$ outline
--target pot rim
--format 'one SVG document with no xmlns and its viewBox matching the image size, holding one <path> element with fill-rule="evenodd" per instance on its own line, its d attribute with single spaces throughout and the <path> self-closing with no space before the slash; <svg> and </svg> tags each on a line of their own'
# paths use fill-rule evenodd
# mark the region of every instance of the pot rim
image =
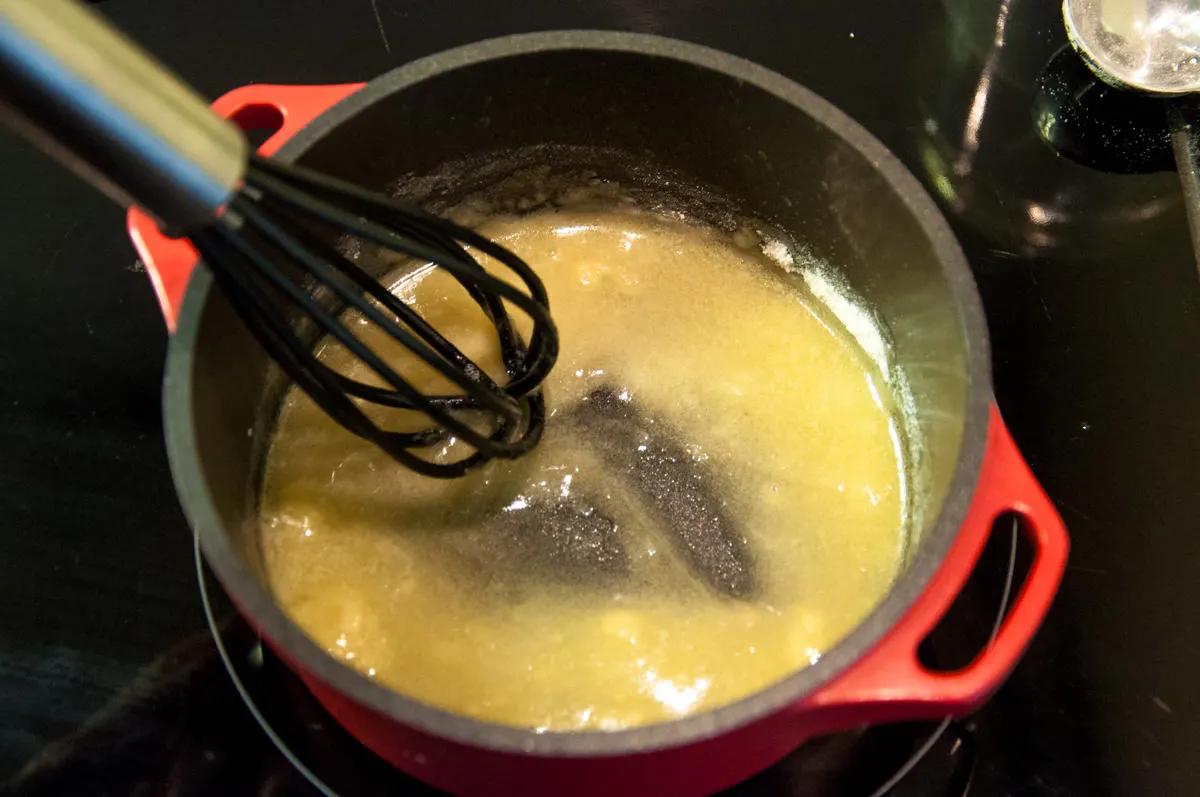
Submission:
<svg viewBox="0 0 1200 797">
<path fill-rule="evenodd" d="M 207 268 L 193 271 L 168 349 L 163 390 L 165 438 L 173 476 L 183 508 L 213 570 L 242 612 L 298 666 L 352 700 L 398 722 L 452 741 L 495 750 L 549 756 L 608 756 L 680 746 L 717 736 L 765 717 L 805 698 L 861 660 L 902 618 L 931 581 L 955 539 L 976 488 L 985 449 L 991 394 L 989 345 L 982 307 L 968 264 L 944 217 L 918 181 L 884 145 L 839 109 L 792 80 L 742 58 L 700 45 L 658 36 L 609 31 L 567 30 L 514 35 L 478 42 L 422 58 L 385 73 L 320 115 L 283 145 L 275 156 L 290 162 L 353 115 L 377 101 L 433 76 L 492 60 L 551 51 L 614 51 L 673 59 L 727 75 L 776 96 L 818 121 L 873 163 L 928 235 L 962 318 L 968 384 L 963 436 L 952 482 L 937 517 L 908 567 L 867 617 L 816 662 L 736 702 L 667 722 L 617 731 L 571 731 L 543 732 L 482 721 L 428 705 L 377 683 L 327 654 L 288 617 L 234 550 L 209 495 L 198 458 L 191 412 L 193 350 L 213 280 Z"/>
</svg>

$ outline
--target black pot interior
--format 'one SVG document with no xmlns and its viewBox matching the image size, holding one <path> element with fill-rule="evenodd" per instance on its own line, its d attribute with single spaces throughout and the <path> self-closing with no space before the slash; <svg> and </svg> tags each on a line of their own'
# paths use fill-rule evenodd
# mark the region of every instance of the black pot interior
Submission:
<svg viewBox="0 0 1200 797">
<path fill-rule="evenodd" d="M 576 49 L 519 54 L 468 65 L 412 82 L 385 75 L 333 113 L 347 117 L 333 126 L 315 125 L 290 147 L 300 163 L 378 190 L 390 190 L 399 177 L 447 173 L 443 165 L 468 158 L 499 163 L 516 150 L 528 164 L 530 148 L 550 144 L 576 149 L 540 150 L 548 160 L 562 160 L 564 153 L 601 153 L 582 165 L 604 177 L 647 182 L 647 188 L 683 196 L 721 196 L 735 203 L 745 215 L 773 225 L 837 269 L 882 320 L 891 337 L 895 365 L 906 376 L 912 396 L 907 442 L 915 464 L 909 475 L 914 538 L 919 538 L 937 518 L 956 472 L 968 403 L 970 354 L 959 301 L 938 250 L 908 192 L 917 190 L 915 180 L 898 185 L 855 147 L 866 135 L 805 92 L 805 109 L 757 85 L 693 63 L 634 52 Z M 192 352 L 190 408 L 200 473 L 232 544 L 260 579 L 255 492 L 282 384 L 221 295 L 213 291 L 204 303 Z M 430 198 L 430 181 L 407 179 L 397 189 Z M 663 188 L 663 175 L 704 187 L 706 192 Z"/>
</svg>

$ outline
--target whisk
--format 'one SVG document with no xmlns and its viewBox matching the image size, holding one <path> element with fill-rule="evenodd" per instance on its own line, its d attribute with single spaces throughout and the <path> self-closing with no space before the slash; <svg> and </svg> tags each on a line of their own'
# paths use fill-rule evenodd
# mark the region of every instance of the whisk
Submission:
<svg viewBox="0 0 1200 797">
<path fill-rule="evenodd" d="M 0 0 L 0 104 L 7 123 L 124 206 L 137 205 L 154 216 L 161 226 L 190 239 L 234 309 L 271 358 L 331 418 L 417 472 L 442 479 L 458 476 L 493 458 L 517 458 L 538 443 L 545 423 L 544 401 L 538 388 L 556 362 L 558 339 L 545 288 L 533 270 L 515 254 L 468 229 L 404 203 L 313 171 L 253 155 L 238 127 L 213 113 L 199 96 L 94 13 L 73 0 Z M 414 311 L 319 234 L 330 229 L 448 271 L 493 324 L 506 378 L 498 382 Z M 351 310 L 447 378 L 460 392 L 425 395 L 344 324 L 341 312 Z M 338 343 L 381 384 L 369 384 L 333 370 L 318 359 L 296 330 L 302 316 Z M 421 413 L 431 424 L 419 432 L 385 431 L 367 415 L 360 402 Z M 416 451 L 453 438 L 472 446 L 472 454 L 452 462 L 434 462 Z M 466 250 L 469 245 L 514 272 L 525 291 L 486 271 Z M 533 326 L 527 342 L 517 331 L 505 303 L 531 317 Z M 332 309 L 320 296 L 333 296 L 338 306 Z"/>
</svg>

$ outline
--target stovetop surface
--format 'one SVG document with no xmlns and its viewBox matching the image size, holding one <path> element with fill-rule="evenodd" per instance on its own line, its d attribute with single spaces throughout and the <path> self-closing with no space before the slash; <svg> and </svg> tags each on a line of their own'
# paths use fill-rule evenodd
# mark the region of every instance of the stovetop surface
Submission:
<svg viewBox="0 0 1200 797">
<path fill-rule="evenodd" d="M 937 197 L 960 239 L 979 283 L 989 321 L 997 398 L 1013 435 L 1071 529 L 1073 552 L 1061 593 L 1027 656 L 997 696 L 975 716 L 948 729 L 926 760 L 941 762 L 901 782 L 894 795 L 945 794 L 968 785 L 971 796 L 1200 794 L 1200 626 L 1193 619 L 1200 602 L 1200 411 L 1200 287 L 1174 174 L 1105 174 L 1056 155 L 1042 140 L 1071 120 L 1047 114 L 1038 97 L 1045 66 L 1065 43 L 1055 4 L 1019 0 L 844 0 L 840 3 L 689 0 L 426 2 L 391 0 L 225 0 L 165 4 L 142 0 L 108 0 L 97 7 L 211 97 L 243 83 L 333 83 L 365 80 L 418 56 L 486 37 L 546 28 L 607 28 L 672 35 L 743 55 L 796 79 L 847 111 L 890 146 Z M 0 781 L 36 760 L 13 794 L 313 794 L 245 709 L 211 644 L 197 592 L 191 538 L 175 498 L 162 444 L 159 393 L 166 334 L 149 285 L 124 234 L 122 214 L 25 144 L 5 135 L 0 143 L 0 498 Z M 323 717 L 290 693 L 289 676 L 267 657 L 256 665 L 253 639 L 230 618 L 229 649 L 285 734 L 301 748 Z M 932 725 L 873 730 L 866 739 L 840 737 L 790 766 L 819 770 L 857 745 L 876 766 L 869 778 L 819 781 L 831 795 L 867 790 L 927 737 Z M 801 793 L 781 768 L 738 788 L 743 795 Z M 975 622 L 987 623 L 991 608 L 982 600 Z"/>
</svg>

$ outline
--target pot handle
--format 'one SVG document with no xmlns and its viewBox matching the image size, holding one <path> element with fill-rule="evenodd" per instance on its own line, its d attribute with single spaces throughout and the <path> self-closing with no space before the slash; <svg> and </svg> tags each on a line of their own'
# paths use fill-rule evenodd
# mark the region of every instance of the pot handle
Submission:
<svg viewBox="0 0 1200 797">
<path fill-rule="evenodd" d="M 335 104 L 363 87 L 363 83 L 307 86 L 267 85 L 250 85 L 232 90 L 214 101 L 211 107 L 219 114 L 232 120 L 245 130 L 263 128 L 274 129 L 273 133 L 258 149 L 259 154 L 270 155 L 301 129 Z M 190 276 L 200 256 L 186 239 L 166 237 L 151 218 L 136 208 L 130 208 L 127 218 L 128 232 L 152 282 L 169 331 L 174 332 L 179 310 Z"/>
<path fill-rule="evenodd" d="M 832 726 L 849 727 L 861 722 L 872 723 L 963 715 L 975 710 L 994 692 L 1013 669 L 1039 627 L 1061 582 L 1070 545 L 1062 519 L 1026 464 L 993 404 L 990 412 L 988 442 L 977 488 L 965 523 L 938 572 L 906 616 L 859 664 L 796 706 L 801 712 L 833 712 Z M 996 518 L 1007 511 L 1018 515 L 1035 551 L 1026 579 L 992 642 L 968 666 L 953 672 L 933 672 L 919 662 L 917 650 L 960 593 L 984 549 Z"/>
</svg>

